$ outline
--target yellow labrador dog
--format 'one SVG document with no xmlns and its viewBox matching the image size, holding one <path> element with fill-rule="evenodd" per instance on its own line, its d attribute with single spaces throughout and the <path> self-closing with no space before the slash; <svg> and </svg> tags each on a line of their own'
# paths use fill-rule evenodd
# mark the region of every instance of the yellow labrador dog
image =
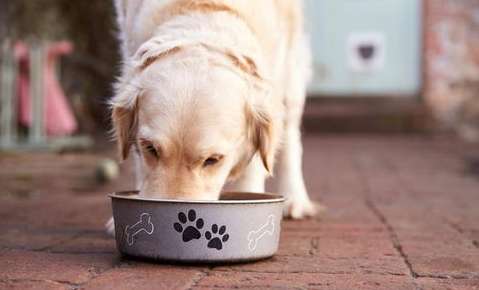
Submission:
<svg viewBox="0 0 479 290">
<path fill-rule="evenodd" d="M 111 102 L 113 123 L 122 159 L 133 153 L 137 164 L 137 185 L 143 196 L 163 198 L 207 200 L 217 200 L 223 187 L 227 182 L 236 191 L 264 192 L 265 178 L 272 173 L 277 158 L 278 192 L 288 197 L 285 215 L 295 218 L 313 215 L 316 209 L 309 198 L 303 181 L 300 124 L 304 104 L 306 84 L 309 77 L 310 53 L 303 28 L 302 1 L 296 0 L 115 0 L 122 44 L 123 63 L 121 76 L 116 85 L 116 94 Z M 111 220 L 108 227 L 113 230 Z"/>
</svg>

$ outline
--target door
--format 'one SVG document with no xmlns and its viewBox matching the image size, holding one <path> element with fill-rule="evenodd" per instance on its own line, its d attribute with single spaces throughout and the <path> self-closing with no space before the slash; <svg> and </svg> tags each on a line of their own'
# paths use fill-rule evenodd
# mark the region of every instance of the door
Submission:
<svg viewBox="0 0 479 290">
<path fill-rule="evenodd" d="M 419 93 L 421 86 L 421 35 L 422 15 L 421 8 L 422 4 L 420 0 L 305 0 L 306 28 L 310 34 L 313 56 L 313 66 L 314 76 L 309 88 L 310 95 L 347 96 L 415 96 Z"/>
</svg>

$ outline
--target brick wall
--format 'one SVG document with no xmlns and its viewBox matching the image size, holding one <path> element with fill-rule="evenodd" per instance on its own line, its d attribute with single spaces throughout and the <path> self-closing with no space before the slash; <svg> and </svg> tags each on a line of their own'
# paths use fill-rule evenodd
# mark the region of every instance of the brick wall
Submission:
<svg viewBox="0 0 479 290">
<path fill-rule="evenodd" d="M 432 112 L 444 127 L 457 129 L 461 135 L 469 139 L 479 139 L 479 23 L 479 0 L 425 0 L 425 76 L 424 97 L 427 105 L 431 108 Z"/>
</svg>

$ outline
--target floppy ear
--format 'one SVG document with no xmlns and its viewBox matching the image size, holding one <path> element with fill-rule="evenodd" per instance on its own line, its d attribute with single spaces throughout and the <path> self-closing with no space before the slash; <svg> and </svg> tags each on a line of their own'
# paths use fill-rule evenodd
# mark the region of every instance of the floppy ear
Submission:
<svg viewBox="0 0 479 290">
<path fill-rule="evenodd" d="M 249 106 L 247 110 L 247 121 L 249 128 L 250 133 L 250 137 L 253 143 L 255 150 L 259 153 L 265 168 L 271 175 L 273 171 L 275 153 L 274 130 L 273 126 L 273 122 L 271 114 L 260 108 L 256 108 Z"/>
<path fill-rule="evenodd" d="M 153 38 L 142 45 L 131 59 L 124 63 L 123 68 L 122 75 L 115 86 L 116 95 L 111 102 L 112 113 L 111 117 L 113 125 L 115 139 L 117 140 L 120 156 L 123 161 L 128 157 L 130 151 L 131 145 L 135 143 L 138 129 L 138 119 L 139 97 L 141 94 L 141 86 L 139 76 L 140 73 L 159 58 L 168 54 L 173 53 L 179 50 L 175 43 L 163 43 L 161 38 Z"/>
<path fill-rule="evenodd" d="M 124 64 L 122 77 L 119 79 L 115 85 L 115 95 L 110 103 L 111 113 L 111 118 L 113 126 L 113 130 L 114 136 L 117 142 L 121 159 L 125 160 L 128 156 L 131 146 L 135 141 L 138 128 L 138 120 L 139 98 L 141 90 L 136 77 L 131 66 L 125 65 Z"/>
<path fill-rule="evenodd" d="M 138 98 L 132 108 L 130 107 L 114 106 L 112 110 L 112 120 L 116 138 L 121 159 L 124 160 L 128 157 L 130 151 L 131 145 L 135 142 L 138 128 Z"/>
</svg>

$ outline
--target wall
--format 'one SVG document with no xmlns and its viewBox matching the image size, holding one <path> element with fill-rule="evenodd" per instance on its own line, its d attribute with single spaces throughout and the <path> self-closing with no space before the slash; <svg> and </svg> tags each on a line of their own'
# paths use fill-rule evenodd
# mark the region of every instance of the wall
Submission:
<svg viewBox="0 0 479 290">
<path fill-rule="evenodd" d="M 442 128 L 454 128 L 465 138 L 479 140 L 479 15 L 479 0 L 425 0 L 425 52 L 424 75 L 425 79 L 424 96 L 426 102 L 439 122 Z"/>
</svg>

